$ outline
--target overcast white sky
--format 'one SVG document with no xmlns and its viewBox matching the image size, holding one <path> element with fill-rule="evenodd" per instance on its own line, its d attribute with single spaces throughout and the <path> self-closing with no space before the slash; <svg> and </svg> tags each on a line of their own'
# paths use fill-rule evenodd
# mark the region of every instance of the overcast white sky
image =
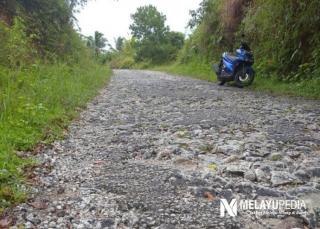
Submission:
<svg viewBox="0 0 320 229">
<path fill-rule="evenodd" d="M 127 0 L 91 0 L 76 16 L 83 35 L 93 35 L 94 31 L 102 32 L 112 45 L 114 44 L 114 38 L 121 36 L 128 38 L 130 35 L 129 25 L 132 23 L 130 15 L 135 12 L 138 7 L 150 4 L 156 6 L 158 10 L 167 16 L 167 25 L 169 25 L 171 30 L 186 33 L 186 25 L 190 18 L 189 10 L 193 9 L 197 9 L 201 1 L 202 0 Z"/>
</svg>

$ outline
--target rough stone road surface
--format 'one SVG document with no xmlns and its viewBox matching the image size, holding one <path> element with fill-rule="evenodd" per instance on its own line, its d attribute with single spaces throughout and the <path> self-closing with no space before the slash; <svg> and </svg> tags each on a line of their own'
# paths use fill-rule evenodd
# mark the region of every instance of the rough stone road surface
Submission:
<svg viewBox="0 0 320 229">
<path fill-rule="evenodd" d="M 252 229 L 267 228 L 285 229 L 294 228 L 319 228 L 320 198 L 320 102 L 301 99 L 273 96 L 228 86 L 221 87 L 213 83 L 148 71 L 117 70 L 109 84 L 72 125 L 65 140 L 55 142 L 51 148 L 46 149 L 37 156 L 41 166 L 34 172 L 36 176 L 30 200 L 14 209 L 16 220 L 16 228 L 20 225 L 29 228 L 153 228 L 165 229 L 206 228 Z M 306 202 L 306 208 L 298 209 L 302 212 L 289 211 L 279 214 L 255 215 L 250 211 L 237 208 L 237 217 L 231 217 L 226 210 L 225 217 L 220 217 L 220 199 L 232 200 L 237 199 L 238 203 L 242 200 L 292 200 Z"/>
</svg>

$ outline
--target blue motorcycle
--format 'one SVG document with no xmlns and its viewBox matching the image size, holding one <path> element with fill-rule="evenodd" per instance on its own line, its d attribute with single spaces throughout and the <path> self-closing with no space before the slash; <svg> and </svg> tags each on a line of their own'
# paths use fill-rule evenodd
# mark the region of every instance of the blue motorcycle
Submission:
<svg viewBox="0 0 320 229">
<path fill-rule="evenodd" d="M 224 85 L 227 82 L 231 81 L 235 81 L 236 85 L 239 87 L 247 86 L 251 85 L 254 79 L 255 73 L 252 67 L 254 63 L 254 58 L 249 46 L 245 42 L 241 42 L 240 48 L 236 50 L 236 54 L 234 55 L 227 52 L 223 53 L 220 63 L 214 65 L 214 69 L 219 82 L 220 80 L 220 85 Z"/>
</svg>

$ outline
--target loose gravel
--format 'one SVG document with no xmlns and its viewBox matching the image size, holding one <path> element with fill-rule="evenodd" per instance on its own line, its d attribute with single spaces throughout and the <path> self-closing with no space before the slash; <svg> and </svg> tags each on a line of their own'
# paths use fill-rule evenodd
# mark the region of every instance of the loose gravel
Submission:
<svg viewBox="0 0 320 229">
<path fill-rule="evenodd" d="M 182 228 L 226 228 L 231 229 L 258 228 L 320 228 L 320 102 L 302 99 L 274 96 L 228 86 L 221 87 L 213 83 L 151 71 L 117 70 L 109 84 L 72 125 L 66 138 L 56 142 L 37 156 L 40 166 L 34 172 L 36 176 L 29 201 L 16 207 L 14 213 L 16 224 L 13 228 L 91 228 L 156 228 L 161 229 Z M 220 217 L 220 199 L 230 200 L 235 198 L 258 200 L 270 199 L 303 200 L 307 203 L 306 214 L 266 216 L 262 217 L 253 215 L 246 211 L 238 211 L 238 217 Z"/>
</svg>

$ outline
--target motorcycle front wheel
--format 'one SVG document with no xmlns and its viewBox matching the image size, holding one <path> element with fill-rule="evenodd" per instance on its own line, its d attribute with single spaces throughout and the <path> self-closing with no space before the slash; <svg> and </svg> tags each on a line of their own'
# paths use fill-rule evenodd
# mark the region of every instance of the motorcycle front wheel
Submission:
<svg viewBox="0 0 320 229">
<path fill-rule="evenodd" d="M 252 84 L 254 80 L 255 73 L 254 73 L 253 69 L 249 68 L 246 68 L 245 66 L 240 68 L 239 68 L 235 75 L 234 81 L 235 80 L 237 86 L 240 87 L 248 86 Z"/>
</svg>

